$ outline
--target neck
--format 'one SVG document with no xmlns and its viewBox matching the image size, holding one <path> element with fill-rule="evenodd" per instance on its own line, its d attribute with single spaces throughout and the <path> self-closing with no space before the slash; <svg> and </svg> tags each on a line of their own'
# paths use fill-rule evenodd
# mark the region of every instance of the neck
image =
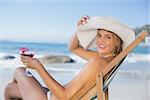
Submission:
<svg viewBox="0 0 150 100">
<path fill-rule="evenodd" d="M 116 55 L 113 53 L 109 53 L 107 54 L 99 54 L 100 57 L 105 58 L 114 57 Z"/>
<path fill-rule="evenodd" d="M 106 55 L 102 54 L 99 54 L 100 57 L 104 59 L 108 62 L 112 61 L 116 55 L 111 53 L 112 54 L 104 54 Z"/>
</svg>

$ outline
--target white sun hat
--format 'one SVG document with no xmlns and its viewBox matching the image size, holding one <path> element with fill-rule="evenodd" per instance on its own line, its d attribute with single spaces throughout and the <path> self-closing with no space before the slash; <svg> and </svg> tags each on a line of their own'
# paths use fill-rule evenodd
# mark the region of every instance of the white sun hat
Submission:
<svg viewBox="0 0 150 100">
<path fill-rule="evenodd" d="M 77 35 L 79 42 L 80 45 L 85 49 L 96 47 L 95 39 L 97 35 L 97 29 L 104 29 L 110 31 L 114 33 L 122 39 L 123 43 L 123 49 L 125 49 L 135 38 L 135 33 L 132 29 L 118 21 L 117 20 L 110 17 L 102 17 L 99 16 L 95 17 L 90 17 L 90 19 L 87 23 L 83 25 L 79 25 L 78 29 L 77 30 Z"/>
</svg>

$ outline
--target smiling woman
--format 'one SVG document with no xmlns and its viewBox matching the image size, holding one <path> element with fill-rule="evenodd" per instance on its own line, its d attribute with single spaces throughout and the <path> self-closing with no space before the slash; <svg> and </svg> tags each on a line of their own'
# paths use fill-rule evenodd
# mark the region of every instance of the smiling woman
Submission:
<svg viewBox="0 0 150 100">
<path fill-rule="evenodd" d="M 99 29 L 97 35 L 96 43 L 98 48 L 97 51 L 101 52 L 104 56 L 105 57 L 111 56 L 115 56 L 119 54 L 122 50 L 123 41 L 122 41 L 120 37 L 119 37 L 113 33 L 109 31 L 101 29 Z M 100 56 L 102 56 L 101 54 Z"/>
<path fill-rule="evenodd" d="M 84 16 L 79 20 L 78 25 L 77 31 L 75 33 L 72 37 L 69 43 L 69 50 L 75 54 L 88 61 L 88 62 L 84 67 L 68 84 L 64 85 L 61 84 L 50 75 L 44 67 L 42 63 L 36 58 L 34 58 L 27 56 L 21 55 L 21 61 L 26 64 L 27 68 L 35 69 L 38 73 L 45 83 L 48 89 L 43 88 L 37 81 L 34 77 L 30 77 L 25 75 L 26 68 L 21 67 L 17 68 L 14 74 L 13 80 L 14 81 L 7 85 L 7 86 L 5 90 L 5 100 L 9 100 L 11 98 L 21 98 L 25 100 L 57 100 L 68 100 L 79 90 L 90 80 L 98 74 L 96 73 L 102 72 L 103 68 L 111 61 L 127 46 L 134 40 L 135 36 L 135 35 L 134 31 L 130 28 L 112 18 L 106 17 L 92 17 Z M 88 50 L 88 48 L 92 47 L 95 46 L 97 50 L 95 51 Z M 128 39 L 126 39 L 125 35 L 128 35 Z M 49 94 L 49 89 L 51 92 L 51 94 Z M 90 34 L 93 37 L 89 37 Z M 83 36 L 84 34 L 84 37 L 80 37 Z M 48 93 L 48 97 L 47 96 Z"/>
</svg>

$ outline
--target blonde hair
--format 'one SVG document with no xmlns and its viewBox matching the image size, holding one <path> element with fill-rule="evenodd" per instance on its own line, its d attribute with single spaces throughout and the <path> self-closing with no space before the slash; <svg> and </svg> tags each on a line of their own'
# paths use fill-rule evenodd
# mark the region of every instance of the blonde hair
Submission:
<svg viewBox="0 0 150 100">
<path fill-rule="evenodd" d="M 116 57 L 122 50 L 123 48 L 123 42 L 120 37 L 116 35 L 116 34 L 112 32 L 113 34 L 113 35 L 115 42 L 115 50 L 114 53 Z"/>
</svg>

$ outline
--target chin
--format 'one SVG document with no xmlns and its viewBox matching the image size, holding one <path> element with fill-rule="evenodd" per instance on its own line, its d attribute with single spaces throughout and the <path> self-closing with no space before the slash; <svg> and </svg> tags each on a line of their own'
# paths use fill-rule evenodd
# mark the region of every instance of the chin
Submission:
<svg viewBox="0 0 150 100">
<path fill-rule="evenodd" d="M 100 50 L 102 51 L 98 51 L 99 54 L 107 54 L 109 52 L 104 51 Z"/>
<path fill-rule="evenodd" d="M 97 49 L 98 53 L 103 54 L 107 54 L 108 52 L 108 50 L 107 49 L 103 49 L 103 50 L 98 49 L 98 51 Z"/>
</svg>

